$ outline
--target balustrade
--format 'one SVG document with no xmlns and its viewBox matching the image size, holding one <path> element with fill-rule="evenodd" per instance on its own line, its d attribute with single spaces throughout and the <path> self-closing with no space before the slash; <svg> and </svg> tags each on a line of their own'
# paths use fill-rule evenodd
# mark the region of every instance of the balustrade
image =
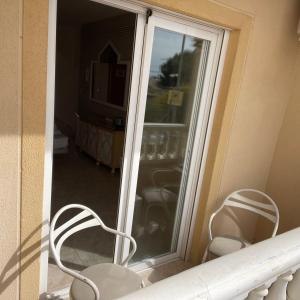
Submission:
<svg viewBox="0 0 300 300">
<path fill-rule="evenodd" d="M 179 124 L 171 125 L 173 124 L 145 124 L 143 135 L 141 153 L 140 159 L 143 161 L 148 160 L 177 160 L 184 157 L 187 134 L 186 131 L 187 131 L 186 126 Z"/>
<path fill-rule="evenodd" d="M 253 245 L 236 252 L 216 259 L 195 267 L 171 277 L 158 282 L 152 285 L 121 298 L 123 300 L 190 300 L 194 299 L 225 300 L 239 300 L 243 299 L 252 300 L 300 300 L 300 227 L 298 228 L 259 243 Z"/>
</svg>

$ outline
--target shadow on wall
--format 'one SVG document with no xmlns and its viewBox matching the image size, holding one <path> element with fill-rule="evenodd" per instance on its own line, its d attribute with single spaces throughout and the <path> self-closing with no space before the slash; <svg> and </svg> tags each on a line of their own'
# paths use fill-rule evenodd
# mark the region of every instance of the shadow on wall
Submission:
<svg viewBox="0 0 300 300">
<path fill-rule="evenodd" d="M 48 235 L 41 239 L 34 241 L 31 245 L 31 241 L 36 240 L 36 234 L 40 235 L 41 230 L 44 226 L 48 226 L 50 223 L 45 221 L 40 225 L 23 241 L 18 249 L 14 253 L 8 261 L 5 266 L 1 272 L 0 277 L 0 299 L 2 294 L 16 278 L 18 278 L 22 272 L 28 268 L 35 260 L 40 258 L 41 253 L 48 250 Z"/>
</svg>

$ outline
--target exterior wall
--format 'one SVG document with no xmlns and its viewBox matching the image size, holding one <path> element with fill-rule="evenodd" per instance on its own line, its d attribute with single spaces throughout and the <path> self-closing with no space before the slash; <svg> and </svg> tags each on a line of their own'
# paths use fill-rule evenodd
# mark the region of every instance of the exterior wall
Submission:
<svg viewBox="0 0 300 300">
<path fill-rule="evenodd" d="M 290 99 L 279 136 L 278 141 L 272 163 L 267 185 L 267 191 L 276 201 L 279 207 L 280 213 L 280 221 L 279 232 L 284 232 L 300 226 L 300 220 L 299 216 L 300 208 L 300 184 L 299 186 L 300 170 L 300 114 L 300 47 L 298 43 L 298 55 L 297 64 L 295 64 L 295 75 L 290 77 L 290 80 L 292 85 Z"/>
<path fill-rule="evenodd" d="M 289 99 L 293 84 L 292 79 L 298 46 L 296 31 L 297 24 L 300 13 L 299 1 L 245 1 L 225 0 L 219 2 L 233 6 L 237 9 L 245 10 L 254 17 L 252 38 L 249 44 L 247 59 L 245 63 L 245 70 L 242 82 L 231 133 L 227 155 L 225 162 L 222 181 L 220 185 L 220 194 L 221 198 L 236 189 L 243 187 L 252 187 L 264 190 L 266 185 L 274 149 L 282 122 L 283 116 Z"/>
<path fill-rule="evenodd" d="M 232 29 L 217 110 L 201 199 L 192 251 L 192 260 L 197 263 L 201 256 L 201 250 L 205 245 L 207 214 L 214 210 L 217 202 L 226 194 L 237 187 L 246 186 L 261 188 L 265 187 L 277 136 L 292 86 L 290 80 L 297 50 L 296 33 L 299 5 L 297 0 L 249 1 L 227 0 L 219 1 L 197 0 L 176 1 L 172 0 L 150 0 L 146 2 L 183 13 L 200 19 L 227 26 Z M 27 300 L 38 299 L 39 289 L 39 239 L 42 219 L 43 180 L 47 51 L 48 0 L 25 0 L 24 5 L 22 65 L 22 156 L 21 191 L 22 195 L 21 208 L 21 240 L 25 245 L 22 250 L 21 257 L 22 269 L 20 287 L 21 299 Z M 19 2 L 3 0 L 0 5 L 1 38 L 6 36 L 10 51 L 0 48 L 1 65 L 0 72 L 0 80 L 5 79 L 4 89 L 1 88 L 1 96 L 5 95 L 1 118 L 0 154 L 1 194 L 5 196 L 4 207 L 0 212 L 1 226 L 10 231 L 5 240 L 0 259 L 1 267 L 7 264 L 14 255 L 18 238 L 19 201 L 18 176 L 21 170 L 18 165 L 20 150 L 19 122 L 18 113 L 21 107 L 17 101 L 21 91 L 18 71 L 19 65 L 18 54 Z M 16 299 L 18 290 L 16 280 L 4 292 L 8 294 L 4 299 Z M 13 261 L 17 264 L 18 257 Z"/>
<path fill-rule="evenodd" d="M 21 14 L 22 10 L 21 1 L 15 0 L 1 0 L 0 5 L 0 108 L 0 204 L 0 269 L 1 273 L 0 278 L 0 299 L 8 299 L 15 300 L 19 299 L 19 285 L 18 274 L 20 270 L 18 251 L 20 246 L 19 241 L 20 211 L 20 142 L 21 138 L 20 131 L 20 101 L 21 97 L 20 90 L 21 52 Z"/>
<path fill-rule="evenodd" d="M 48 1 L 32 0 L 24 1 L 23 54 L 23 104 L 22 175 L 21 240 L 27 243 L 29 250 L 22 254 L 22 263 L 28 261 L 26 268 L 21 275 L 20 290 L 22 300 L 39 299 L 40 268 L 38 249 L 40 245 L 39 238 L 41 236 L 42 218 L 43 190 L 44 137 L 45 129 L 47 50 Z M 200 19 L 209 20 L 214 23 L 223 24 L 235 29 L 231 35 L 228 56 L 226 63 L 218 109 L 214 130 L 214 138 L 212 143 L 205 185 L 205 192 L 210 192 L 209 188 L 212 175 L 216 174 L 212 181 L 218 180 L 219 174 L 218 170 L 222 164 L 223 156 L 223 149 L 226 144 L 230 121 L 237 97 L 244 63 L 251 25 L 251 17 L 205 0 L 200 1 L 196 0 L 180 1 L 164 0 L 164 2 L 158 2 L 154 4 L 196 17 Z M 195 249 L 200 247 L 195 243 Z M 214 155 L 220 153 L 219 158 Z M 201 231 L 201 224 L 197 226 Z M 225 105 L 227 110 L 224 115 Z"/>
<path fill-rule="evenodd" d="M 25 300 L 35 300 L 39 298 L 40 279 L 40 262 L 39 260 L 41 248 L 41 229 L 44 224 L 42 223 L 43 189 L 45 138 L 45 124 L 47 69 L 48 17 L 48 1 L 44 0 L 23 0 L 23 37 L 22 60 L 22 130 L 21 193 L 21 243 L 24 245 L 21 252 L 21 264 L 23 269 L 20 275 L 20 299 Z"/>
<path fill-rule="evenodd" d="M 218 207 L 225 196 L 236 189 L 250 187 L 265 190 L 272 158 L 283 117 L 289 98 L 293 83 L 292 79 L 298 44 L 296 31 L 299 14 L 299 1 L 246 1 L 224 0 L 218 2 L 248 13 L 253 17 L 252 34 L 247 51 L 247 58 L 245 62 L 245 68 L 233 117 L 231 121 L 231 131 L 228 137 L 228 142 L 222 166 L 218 169 L 221 173 L 212 190 L 216 189 L 213 197 L 208 198 L 206 209 L 202 206 L 203 231 L 195 235 L 195 241 L 193 251 L 193 261 L 198 262 L 203 252 L 203 248 L 206 244 L 207 234 L 207 220 L 213 211 Z M 243 222 L 247 224 L 248 231 L 245 235 L 253 240 L 261 238 L 256 233 L 256 225 L 251 218 L 243 218 Z M 221 225 L 223 233 L 227 224 L 225 219 Z M 200 245 L 196 242 L 201 235 Z"/>
</svg>

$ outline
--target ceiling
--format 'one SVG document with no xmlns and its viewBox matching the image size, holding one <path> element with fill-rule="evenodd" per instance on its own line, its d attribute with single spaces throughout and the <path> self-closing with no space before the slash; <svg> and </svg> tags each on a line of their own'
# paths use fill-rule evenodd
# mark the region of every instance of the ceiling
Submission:
<svg viewBox="0 0 300 300">
<path fill-rule="evenodd" d="M 68 22 L 82 24 L 95 22 L 103 19 L 129 13 L 126 11 L 122 10 L 88 0 L 58 0 L 58 22 Z"/>
</svg>

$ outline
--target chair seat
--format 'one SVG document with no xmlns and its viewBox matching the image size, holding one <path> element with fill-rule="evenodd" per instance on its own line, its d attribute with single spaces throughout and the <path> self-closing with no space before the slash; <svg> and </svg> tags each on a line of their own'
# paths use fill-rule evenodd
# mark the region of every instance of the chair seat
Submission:
<svg viewBox="0 0 300 300">
<path fill-rule="evenodd" d="M 100 264 L 89 267 L 81 272 L 81 274 L 92 280 L 98 288 L 100 293 L 100 300 L 108 300 L 115 299 L 122 296 L 130 293 L 141 288 L 142 282 L 141 277 L 134 272 L 124 267 L 115 264 L 107 263 L 103 263 L 105 264 Z M 75 279 L 71 285 L 70 294 L 70 298 L 73 300 L 94 300 L 95 298 L 93 291 L 91 287 L 79 280 Z"/>
<path fill-rule="evenodd" d="M 249 245 L 247 242 L 244 242 L 236 238 L 232 237 L 227 237 L 217 236 L 211 241 L 208 249 L 210 253 L 214 254 L 216 256 L 220 257 L 231 253 L 239 250 Z"/>
<path fill-rule="evenodd" d="M 166 203 L 175 202 L 176 200 L 176 194 L 169 190 L 165 188 L 148 187 L 150 188 L 145 188 L 143 191 L 143 196 L 145 200 L 148 204 L 159 204 L 163 201 Z"/>
</svg>

